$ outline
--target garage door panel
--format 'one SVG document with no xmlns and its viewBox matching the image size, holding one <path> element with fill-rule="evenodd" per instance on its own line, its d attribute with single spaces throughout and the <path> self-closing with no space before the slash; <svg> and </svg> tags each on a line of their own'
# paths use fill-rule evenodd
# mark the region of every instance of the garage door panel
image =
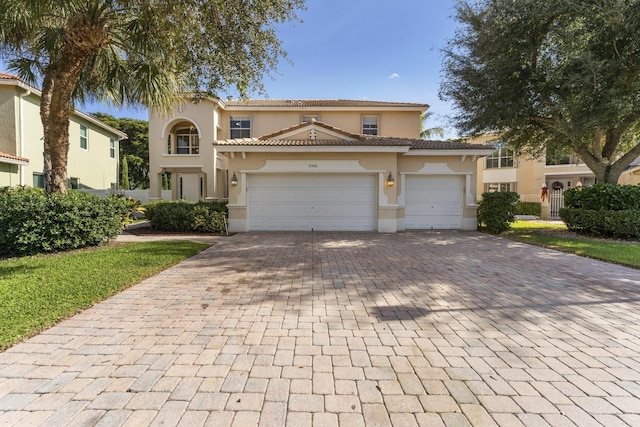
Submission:
<svg viewBox="0 0 640 427">
<path fill-rule="evenodd" d="M 462 222 L 462 207 L 463 193 L 462 178 L 458 176 L 406 176 L 405 214 L 405 228 L 410 229 L 460 229 Z"/>
<path fill-rule="evenodd" d="M 308 230 L 329 231 L 340 230 L 375 231 L 377 227 L 376 178 L 371 175 L 352 175 L 338 174 L 334 175 L 304 174 L 270 174 L 266 175 L 250 175 L 248 182 L 248 230 Z"/>
</svg>

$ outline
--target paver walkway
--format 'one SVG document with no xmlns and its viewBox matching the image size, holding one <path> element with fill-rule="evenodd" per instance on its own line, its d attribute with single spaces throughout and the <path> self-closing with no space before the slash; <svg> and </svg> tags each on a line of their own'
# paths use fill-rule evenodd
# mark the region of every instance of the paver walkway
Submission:
<svg viewBox="0 0 640 427">
<path fill-rule="evenodd" d="M 240 234 L 222 239 L 210 249 L 0 354 L 0 425 L 105 426 L 129 425 L 294 426 L 540 426 L 640 425 L 640 271 L 520 244 L 478 233 L 435 232 L 394 234 L 318 233 Z"/>
</svg>

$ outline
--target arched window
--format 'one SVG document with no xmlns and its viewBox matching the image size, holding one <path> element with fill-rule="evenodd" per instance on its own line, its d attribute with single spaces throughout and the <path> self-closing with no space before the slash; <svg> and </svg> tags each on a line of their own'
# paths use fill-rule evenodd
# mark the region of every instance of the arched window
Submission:
<svg viewBox="0 0 640 427">
<path fill-rule="evenodd" d="M 184 127 L 176 129 L 175 134 L 176 135 L 175 152 L 177 154 L 199 154 L 199 138 L 197 129 L 193 126 Z"/>
</svg>

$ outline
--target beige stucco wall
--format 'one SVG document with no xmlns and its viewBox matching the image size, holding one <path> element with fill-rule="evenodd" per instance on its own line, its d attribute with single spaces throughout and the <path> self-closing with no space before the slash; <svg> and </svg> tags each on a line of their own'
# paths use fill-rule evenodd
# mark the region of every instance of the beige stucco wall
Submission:
<svg viewBox="0 0 640 427">
<path fill-rule="evenodd" d="M 251 121 L 251 137 L 258 137 L 264 136 L 301 123 L 303 115 L 318 116 L 318 121 L 354 134 L 362 134 L 362 117 L 367 116 L 378 116 L 378 134 L 382 136 L 389 136 L 405 138 L 419 138 L 420 120 L 420 113 L 416 111 L 337 111 L 318 110 L 290 111 L 242 110 L 223 110 L 220 115 L 220 124 L 221 130 L 219 138 L 226 139 L 230 137 L 229 125 L 231 118 L 249 117 Z"/>
<path fill-rule="evenodd" d="M 229 207 L 231 228 L 247 219 L 247 200 L 246 185 L 247 175 L 261 173 L 265 170 L 274 171 L 273 164 L 278 161 L 283 173 L 288 165 L 297 173 L 334 173 L 340 162 L 357 162 L 358 168 L 354 168 L 354 173 L 370 173 L 378 176 L 378 217 L 379 231 L 392 232 L 404 230 L 404 179 L 407 174 L 434 175 L 448 175 L 461 177 L 463 184 L 463 229 L 471 230 L 477 227 L 475 198 L 476 190 L 475 170 L 476 164 L 471 157 L 455 156 L 415 156 L 392 152 L 380 153 L 325 153 L 311 152 L 289 153 L 256 153 L 248 152 L 243 156 L 238 153 L 226 154 L 229 158 L 229 172 L 230 178 L 235 172 L 239 180 L 238 185 L 229 187 Z M 395 180 L 395 184 L 392 188 L 386 185 L 386 178 L 390 171 Z M 308 172 L 303 169 L 306 164 L 309 168 Z M 239 229 L 232 231 L 244 231 Z"/>
<path fill-rule="evenodd" d="M 228 110 L 222 109 L 214 100 L 206 99 L 196 104 L 186 101 L 174 109 L 171 115 L 165 117 L 150 110 L 149 122 L 150 188 L 151 198 L 159 198 L 162 182 L 161 175 L 163 171 L 172 172 L 172 188 L 175 188 L 177 174 L 206 174 L 206 199 L 220 199 L 225 197 L 225 182 L 218 179 L 224 169 L 233 170 L 233 165 L 226 166 L 226 158 L 218 155 L 211 144 L 217 139 L 226 139 L 230 137 L 229 125 L 231 118 L 249 117 L 251 121 L 251 137 L 258 137 L 274 133 L 301 123 L 303 115 L 318 116 L 318 120 L 348 132 L 356 134 L 361 134 L 363 116 L 374 115 L 379 118 L 379 134 L 398 137 L 419 138 L 420 113 L 416 111 L 402 111 L 398 112 L 330 110 L 322 109 L 270 111 L 258 108 L 244 109 L 230 106 Z M 186 120 L 197 127 L 200 138 L 200 153 L 196 155 L 167 154 L 167 138 L 172 126 Z M 319 138 L 330 136 L 322 134 Z"/>
<path fill-rule="evenodd" d="M 188 184 L 198 183 L 198 190 L 189 189 L 182 196 L 188 200 L 199 200 L 199 175 L 205 176 L 205 199 L 218 199 L 223 198 L 224 182 L 220 182 L 217 176 L 216 169 L 226 168 L 226 159 L 217 156 L 212 144 L 217 139 L 216 116 L 216 104 L 210 100 L 204 100 L 197 104 L 186 102 L 177 107 L 170 116 L 164 116 L 150 110 L 149 117 L 149 147 L 150 169 L 150 197 L 159 199 L 162 186 L 161 174 L 164 170 L 172 173 L 172 183 L 173 197 L 177 198 L 176 186 L 178 176 L 183 176 L 183 188 Z M 199 154 L 169 154 L 167 144 L 168 137 L 174 125 L 187 121 L 197 128 L 199 136 Z"/>
</svg>

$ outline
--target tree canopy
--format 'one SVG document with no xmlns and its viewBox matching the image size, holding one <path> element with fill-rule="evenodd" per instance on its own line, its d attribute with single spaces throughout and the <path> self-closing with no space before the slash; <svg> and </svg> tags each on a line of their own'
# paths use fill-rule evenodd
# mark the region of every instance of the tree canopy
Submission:
<svg viewBox="0 0 640 427">
<path fill-rule="evenodd" d="M 144 189 L 149 187 L 149 130 L 148 121 L 129 118 L 117 118 L 109 114 L 97 112 L 90 115 L 106 124 L 127 134 L 127 138 L 119 141 L 119 157 L 121 164 L 121 177 L 124 172 L 124 161 L 127 160 L 129 187 L 121 180 L 120 186 L 125 190 L 136 189 Z"/>
<path fill-rule="evenodd" d="M 44 133 L 45 180 L 47 192 L 67 192 L 68 119 L 74 101 L 101 100 L 116 105 L 139 103 L 168 113 L 180 94 L 190 93 L 192 97 L 215 96 L 224 89 L 235 88 L 242 96 L 251 91 L 263 92 L 262 76 L 275 68 L 279 59 L 286 56 L 277 37 L 275 24 L 296 18 L 297 9 L 304 7 L 304 0 L 213 0 L 209 1 L 141 0 L 0 0 L 0 53 L 7 61 L 9 68 L 25 81 L 41 87 L 41 117 Z"/>
<path fill-rule="evenodd" d="M 638 142 L 640 115 L 640 0 L 558 0 L 551 2 L 532 0 L 461 0 L 457 6 L 456 18 L 462 25 L 445 49 L 444 78 L 440 91 L 441 98 L 454 101 L 456 111 L 453 120 L 460 131 L 471 135 L 497 131 L 518 153 L 538 156 L 545 150 L 555 151 L 572 150 L 593 171 L 598 181 L 615 183 L 622 172 L 640 153 Z"/>
</svg>

